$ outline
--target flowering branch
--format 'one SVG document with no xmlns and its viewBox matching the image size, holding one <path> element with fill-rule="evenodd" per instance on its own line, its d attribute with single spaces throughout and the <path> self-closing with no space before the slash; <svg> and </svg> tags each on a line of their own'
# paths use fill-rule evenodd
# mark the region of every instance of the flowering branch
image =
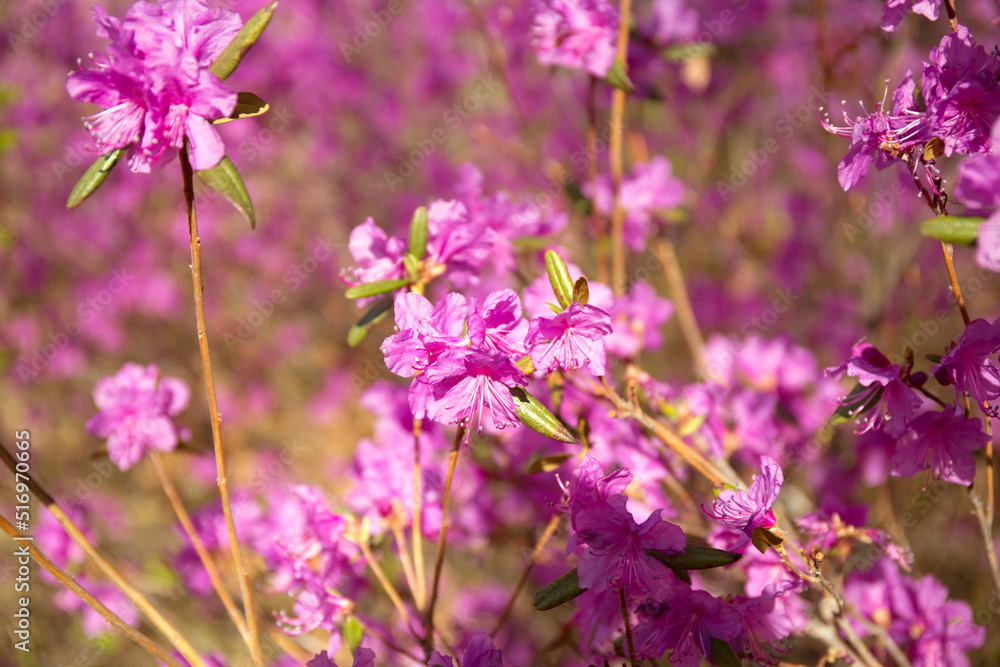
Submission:
<svg viewBox="0 0 1000 667">
<path fill-rule="evenodd" d="M 612 252 L 612 287 L 616 295 L 624 294 L 626 289 L 624 231 L 625 212 L 620 199 L 620 191 L 623 174 L 623 131 L 626 93 L 624 89 L 616 87 L 613 92 L 609 140 L 613 203 L 612 208 L 611 240 Z M 631 0 L 619 0 L 619 22 L 616 49 L 616 61 L 624 70 L 626 66 L 631 12 Z"/>
<path fill-rule="evenodd" d="M 231 549 L 244 608 L 251 656 L 256 667 L 263 667 L 264 663 L 260 645 L 258 626 L 254 610 L 252 593 L 246 568 L 243 560 L 233 517 L 228 487 L 225 454 L 221 431 L 221 418 L 218 408 L 208 345 L 201 266 L 200 243 L 194 204 L 193 173 L 188 157 L 187 143 L 180 149 L 179 158 L 183 179 L 183 187 L 189 231 L 191 255 L 191 270 L 196 316 L 198 341 L 211 417 L 211 423 L 217 471 L 217 481 Z"/>
<path fill-rule="evenodd" d="M 192 667 L 206 667 L 205 663 L 190 644 L 156 609 L 137 589 L 133 588 L 109 562 L 105 560 L 61 508 L 51 495 L 28 473 L 16 473 L 16 462 L 4 445 L 0 444 L 0 457 L 11 472 L 27 479 L 27 484 L 32 493 L 51 513 L 56 520 L 69 536 L 83 551 L 105 576 L 163 633 L 175 648 L 191 663 Z"/>
<path fill-rule="evenodd" d="M 27 548 L 31 557 L 64 586 L 83 600 L 108 623 L 162 662 L 171 667 L 181 667 L 177 661 L 145 635 L 131 627 L 83 588 L 71 577 L 36 548 L 29 538 L 25 541 L 18 541 L 22 537 L 6 517 L 0 514 L 0 528 L 17 542 L 16 543 Z"/>
</svg>

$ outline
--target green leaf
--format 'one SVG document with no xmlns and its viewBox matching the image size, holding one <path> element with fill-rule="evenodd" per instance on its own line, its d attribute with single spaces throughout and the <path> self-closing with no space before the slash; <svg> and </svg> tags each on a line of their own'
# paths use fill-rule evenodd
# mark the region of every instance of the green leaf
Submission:
<svg viewBox="0 0 1000 667">
<path fill-rule="evenodd" d="M 355 617 L 351 615 L 346 620 L 341 631 L 341 635 L 351 654 L 355 653 L 360 645 L 362 639 L 363 633 L 361 625 Z"/>
<path fill-rule="evenodd" d="M 871 389 L 871 388 L 858 383 L 847 396 L 842 400 L 840 405 L 831 417 L 828 424 L 835 426 L 844 423 L 853 419 L 873 408 L 880 401 L 884 391 L 883 387 L 878 388 L 864 405 L 859 406 L 858 401 L 863 394 Z"/>
<path fill-rule="evenodd" d="M 370 283 L 365 283 L 351 287 L 345 293 L 348 299 L 352 299 L 365 298 L 391 292 L 406 286 L 410 282 L 408 278 L 395 279 L 378 281 Z"/>
<path fill-rule="evenodd" d="M 122 148 L 98 158 L 88 169 L 73 188 L 67 201 L 67 208 L 72 209 L 78 205 L 98 188 L 106 178 L 110 171 L 118 162 L 126 150 Z"/>
<path fill-rule="evenodd" d="M 531 361 L 530 356 L 525 356 L 516 362 L 517 368 L 522 371 L 525 375 L 529 375 L 535 372 L 535 369 Z"/>
<path fill-rule="evenodd" d="M 554 293 L 560 306 L 564 309 L 568 307 L 573 301 L 573 282 L 571 278 L 565 261 L 553 250 L 548 250 L 545 254 L 545 261 L 547 273 Z"/>
<path fill-rule="evenodd" d="M 706 421 L 707 415 L 690 415 L 677 431 L 681 437 L 687 437 L 698 431 L 705 421 Z"/>
<path fill-rule="evenodd" d="M 251 229 L 255 229 L 256 221 L 255 214 L 252 202 L 241 176 L 227 155 L 222 160 L 217 166 L 210 169 L 195 172 L 202 182 L 230 202 L 245 218 Z"/>
<path fill-rule="evenodd" d="M 228 117 L 219 119 L 212 121 L 213 124 L 221 124 L 240 119 L 248 118 L 261 115 L 269 110 L 269 105 L 260 97 L 253 93 L 247 92 L 239 92 L 236 105 L 233 111 Z"/>
<path fill-rule="evenodd" d="M 674 570 L 700 570 L 720 567 L 734 563 L 741 558 L 741 554 L 725 551 L 705 546 L 688 544 L 683 552 L 679 554 L 670 554 L 650 549 L 645 552 Z"/>
<path fill-rule="evenodd" d="M 542 611 L 553 609 L 581 595 L 585 590 L 579 588 L 578 570 L 574 568 L 535 593 L 532 603 L 537 610 Z"/>
<path fill-rule="evenodd" d="M 547 437 L 563 442 L 576 444 L 577 440 L 573 436 L 559 420 L 543 405 L 535 398 L 518 386 L 510 390 L 513 397 L 517 414 L 521 422 L 533 430 Z"/>
<path fill-rule="evenodd" d="M 974 245 L 977 239 L 979 227 L 985 218 L 980 217 L 940 216 L 925 222 L 921 225 L 921 232 L 926 236 L 948 243 L 963 245 Z"/>
<path fill-rule="evenodd" d="M 757 526 L 752 533 L 751 542 L 761 553 L 765 553 L 769 547 L 775 547 L 783 544 L 783 538 L 779 537 L 769 530 Z"/>
<path fill-rule="evenodd" d="M 416 209 L 411 220 L 409 231 L 409 253 L 418 260 L 422 259 L 425 253 L 428 237 L 428 217 L 426 207 L 421 206 Z"/>
<path fill-rule="evenodd" d="M 403 264 L 410 281 L 416 283 L 419 278 L 419 260 L 408 251 L 403 254 Z"/>
<path fill-rule="evenodd" d="M 581 276 L 575 283 L 573 289 L 573 300 L 583 305 L 587 305 L 589 301 L 589 286 L 585 277 Z"/>
<path fill-rule="evenodd" d="M 635 89 L 633 84 L 628 76 L 624 63 L 620 58 L 616 57 L 610 69 L 605 77 L 605 81 L 614 87 L 622 90 L 627 93 L 633 93 Z"/>
<path fill-rule="evenodd" d="M 348 336 L 348 343 L 350 347 L 355 347 L 365 338 L 369 330 L 385 318 L 393 306 L 393 300 L 391 296 L 386 296 L 370 304 L 367 309 L 349 331 Z"/>
<path fill-rule="evenodd" d="M 236 68 L 246 53 L 257 40 L 262 32 L 269 22 L 278 3 L 274 0 L 259 11 L 252 17 L 247 22 L 211 65 L 210 71 L 221 80 L 226 79 Z"/>
<path fill-rule="evenodd" d="M 711 646 L 711 663 L 716 667 L 741 667 L 742 663 L 729 643 L 717 638 L 712 637 Z"/>
<path fill-rule="evenodd" d="M 567 460 L 574 455 L 569 452 L 534 458 L 528 464 L 526 470 L 526 474 L 536 474 L 546 472 L 551 472 L 557 469 Z"/>
<path fill-rule="evenodd" d="M 711 56 L 715 54 L 716 50 L 715 45 L 708 42 L 694 42 L 696 43 L 679 44 L 665 49 L 660 52 L 662 57 L 673 62 L 682 62 L 689 59 L 701 56 Z"/>
</svg>

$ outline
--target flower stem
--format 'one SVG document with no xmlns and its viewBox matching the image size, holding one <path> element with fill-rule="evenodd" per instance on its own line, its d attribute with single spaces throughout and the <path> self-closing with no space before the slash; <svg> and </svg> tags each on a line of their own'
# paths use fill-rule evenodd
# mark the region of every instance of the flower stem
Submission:
<svg viewBox="0 0 1000 667">
<path fill-rule="evenodd" d="M 620 190 L 623 174 L 623 133 L 626 91 L 615 87 L 613 94 L 610 124 L 610 134 L 609 141 L 613 199 L 611 232 L 612 264 L 612 287 L 616 295 L 623 295 L 626 289 L 625 268 L 624 223 L 625 214 L 620 199 Z M 616 48 L 616 60 L 620 60 L 622 66 L 626 67 L 631 9 L 631 0 L 619 0 L 619 27 Z"/>
<path fill-rule="evenodd" d="M 438 595 L 439 587 L 445 552 L 452 484 L 460 447 L 466 428 L 461 425 L 457 431 L 450 455 L 442 502 L 442 516 L 431 591 L 425 617 L 425 652 L 428 658 L 434 642 L 434 624 L 433 615 Z"/>
<path fill-rule="evenodd" d="M 156 609 L 139 591 L 131 586 L 122 576 L 94 547 L 47 492 L 38 483 L 30 474 L 20 473 L 22 477 L 26 477 L 28 486 L 33 495 L 50 511 L 55 519 L 71 538 L 97 567 L 167 638 L 171 643 L 193 667 L 206 667 L 205 663 L 190 644 Z M 16 462 L 4 446 L 0 443 L 0 456 L 12 474 L 16 474 Z"/>
<path fill-rule="evenodd" d="M 942 249 L 953 292 L 955 296 L 957 305 L 960 311 L 966 326 L 968 326 L 971 320 L 957 278 L 953 261 L 953 248 L 952 244 L 941 242 Z"/>
<path fill-rule="evenodd" d="M 414 418 L 413 425 L 413 433 L 414 441 L 413 450 L 414 454 L 413 463 L 413 490 L 414 494 L 412 522 L 413 538 L 413 556 L 415 575 L 414 601 L 417 609 L 424 610 L 426 601 L 426 578 L 423 549 L 422 518 L 422 489 L 421 485 L 422 475 L 420 464 L 420 445 L 419 440 L 422 427 L 422 421 Z"/>
<path fill-rule="evenodd" d="M 229 593 L 225 587 L 215 563 L 197 532 L 189 515 L 171 479 L 162 456 L 159 452 L 152 452 L 151 457 L 164 490 L 185 532 L 192 544 L 208 575 L 214 589 L 218 595 L 230 617 L 246 643 L 248 641 L 246 624 Z"/>
<path fill-rule="evenodd" d="M 410 628 L 409 615 L 401 598 L 393 585 L 389 580 L 371 551 L 367 526 L 366 524 L 361 530 L 358 541 L 358 544 L 367 563 L 395 607 L 405 625 Z"/>
<path fill-rule="evenodd" d="M 608 251 L 603 218 L 597 211 L 596 198 L 598 174 L 597 123 L 596 93 L 598 86 L 598 79 L 591 75 L 589 81 L 587 100 L 587 114 L 588 122 L 586 135 L 588 162 L 588 179 L 591 189 L 591 196 L 589 197 L 590 221 L 595 234 L 596 256 L 598 282 L 608 284 Z"/>
<path fill-rule="evenodd" d="M 619 588 L 619 595 L 628 649 L 628 656 L 630 660 L 630 664 L 635 667 L 635 655 L 633 641 L 630 624 L 629 614 L 626 603 L 624 588 Z"/>
<path fill-rule="evenodd" d="M 695 367 L 699 374 L 705 376 L 707 369 L 704 338 L 700 332 L 686 288 L 684 279 L 675 248 L 669 240 L 660 240 L 654 243 L 654 254 L 662 261 L 664 273 L 682 332 L 694 362 Z"/>
<path fill-rule="evenodd" d="M 38 550 L 30 539 L 20 541 L 21 535 L 8 520 L 4 515 L 0 514 L 0 528 L 14 539 L 18 545 L 26 547 L 31 557 L 61 584 L 82 599 L 107 622 L 117 630 L 125 635 L 159 660 L 172 667 L 180 667 L 179 663 L 148 637 L 126 623 L 76 582 L 76 581 Z"/>
<path fill-rule="evenodd" d="M 196 314 L 197 333 L 209 406 L 217 472 L 217 481 L 231 549 L 245 613 L 251 657 L 256 667 L 264 667 L 256 617 L 254 612 L 252 592 L 241 552 L 232 511 L 228 485 L 225 454 L 221 431 L 221 418 L 218 408 L 208 345 L 201 266 L 200 241 L 194 204 L 193 173 L 188 157 L 187 145 L 180 150 L 180 160 L 183 179 L 183 187 L 190 238 L 192 283 Z"/>
<path fill-rule="evenodd" d="M 504 610 L 490 633 L 490 637 L 494 638 L 506 621 L 538 557 L 557 528 L 561 519 L 561 514 L 556 514 L 550 520 L 536 544 L 533 550 L 528 563 L 523 570 L 520 578 Z"/>
</svg>

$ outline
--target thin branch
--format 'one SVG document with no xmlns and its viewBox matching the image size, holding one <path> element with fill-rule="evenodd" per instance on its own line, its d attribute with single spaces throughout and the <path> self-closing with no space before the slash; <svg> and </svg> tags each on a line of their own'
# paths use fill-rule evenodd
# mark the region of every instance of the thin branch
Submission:
<svg viewBox="0 0 1000 667">
<path fill-rule="evenodd" d="M 428 658 L 434 642 L 434 624 L 433 615 L 438 595 L 439 587 L 445 552 L 453 477 L 457 462 L 459 450 L 466 428 L 460 426 L 457 431 L 450 455 L 444 491 L 442 501 L 442 514 L 437 553 L 430 595 L 425 617 L 425 635 L 424 640 L 425 652 Z"/>
<path fill-rule="evenodd" d="M 673 244 L 667 240 L 657 240 L 654 246 L 654 253 L 663 263 L 664 274 L 666 278 L 671 298 L 674 304 L 676 315 L 686 342 L 693 359 L 696 370 L 702 375 L 706 375 L 707 367 L 705 348 L 705 342 L 697 323 L 685 284 L 683 274 Z"/>
<path fill-rule="evenodd" d="M 630 624 L 629 613 L 627 608 L 624 587 L 619 589 L 619 595 L 628 650 L 628 656 L 632 667 L 635 667 L 635 654 L 633 641 Z"/>
<path fill-rule="evenodd" d="M 229 593 L 226 589 L 215 563 L 197 532 L 189 515 L 167 471 L 166 463 L 159 452 L 151 452 L 151 458 L 165 492 L 188 538 L 191 542 L 208 575 L 212 585 L 223 604 L 227 612 L 243 638 L 244 642 L 248 642 L 246 624 Z"/>
<path fill-rule="evenodd" d="M 369 543 L 369 536 L 367 527 L 363 527 L 359 536 L 358 543 L 366 562 L 373 572 L 382 587 L 392 602 L 405 625 L 410 628 L 409 615 L 401 598 L 393 585 L 387 577 L 378 562 L 374 557 L 371 551 Z"/>
<path fill-rule="evenodd" d="M 613 200 L 612 207 L 611 239 L 612 259 L 612 287 L 616 295 L 624 294 L 626 288 L 625 269 L 624 222 L 625 214 L 620 197 L 620 188 L 623 176 L 623 133 L 626 92 L 618 87 L 613 90 L 609 142 Z M 616 46 L 616 61 L 620 61 L 621 67 L 626 68 L 631 10 L 631 0 L 619 0 L 619 27 Z"/>
<path fill-rule="evenodd" d="M 962 294 L 961 288 L 958 282 L 953 261 L 953 246 L 948 243 L 941 242 L 942 249 L 953 292 L 955 296 L 957 305 L 960 311 L 966 326 L 968 326 L 971 320 Z"/>
<path fill-rule="evenodd" d="M 183 179 L 183 189 L 189 230 L 191 257 L 191 269 L 197 328 L 197 334 L 211 418 L 211 423 L 217 471 L 217 482 L 231 550 L 245 614 L 251 657 L 256 667 L 264 667 L 258 627 L 253 602 L 253 595 L 238 539 L 229 496 L 226 461 L 221 429 L 221 418 L 218 407 L 208 344 L 201 265 L 200 242 L 195 211 L 193 185 L 193 173 L 188 157 L 187 144 L 180 150 L 179 155 Z"/>
<path fill-rule="evenodd" d="M 420 445 L 419 441 L 422 425 L 421 419 L 413 419 L 413 435 L 414 439 L 413 448 L 413 513 L 412 517 L 413 535 L 413 556 L 416 584 L 413 592 L 415 604 L 418 610 L 424 610 L 426 601 L 426 574 L 423 550 L 422 517 L 422 473 L 420 465 Z"/>
<path fill-rule="evenodd" d="M 27 484 L 32 493 L 49 511 L 73 541 L 77 544 L 104 575 L 110 581 L 163 633 L 174 647 L 191 663 L 192 667 L 206 667 L 204 662 L 197 652 L 185 638 L 175 629 L 141 593 L 127 582 L 123 577 L 96 549 L 70 519 L 50 494 L 28 473 L 20 473 L 21 477 L 27 478 Z M 12 474 L 16 474 L 16 461 L 0 442 L 0 456 Z"/>
<path fill-rule="evenodd" d="M 12 538 L 22 548 L 26 547 L 31 557 L 61 584 L 83 600 L 108 623 L 162 662 L 172 667 L 180 667 L 180 663 L 167 653 L 148 637 L 130 626 L 82 587 L 71 577 L 56 565 L 35 547 L 31 537 L 23 537 L 4 516 L 0 513 L 0 528 Z"/>
<path fill-rule="evenodd" d="M 561 519 L 561 514 L 556 514 L 550 520 L 536 544 L 533 550 L 528 563 L 524 568 L 520 578 L 512 593 L 504 610 L 490 633 L 491 638 L 495 637 L 506 621 L 536 561 L 557 528 Z"/>
</svg>

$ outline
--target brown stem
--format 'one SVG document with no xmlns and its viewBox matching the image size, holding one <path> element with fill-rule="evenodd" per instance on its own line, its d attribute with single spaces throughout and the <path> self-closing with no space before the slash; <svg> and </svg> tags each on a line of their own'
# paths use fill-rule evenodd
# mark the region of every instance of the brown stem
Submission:
<svg viewBox="0 0 1000 667">
<path fill-rule="evenodd" d="M 684 441 L 665 426 L 648 415 L 640 409 L 625 402 L 602 376 L 601 381 L 604 388 L 604 394 L 610 401 L 619 415 L 630 417 L 639 423 L 643 427 L 652 432 L 679 455 L 688 463 L 714 484 L 721 485 L 726 481 L 723 474 L 699 452 L 690 447 Z"/>
<path fill-rule="evenodd" d="M 504 610 L 490 633 L 491 638 L 495 637 L 506 621 L 513 607 L 520 592 L 526 582 L 532 568 L 538 557 L 557 528 L 561 519 L 561 515 L 555 514 L 550 520 L 536 544 L 533 550 L 528 563 L 523 570 L 520 578 L 512 593 Z"/>
<path fill-rule="evenodd" d="M 982 500 L 974 490 L 973 485 L 969 485 L 968 492 L 980 530 L 984 545 L 989 566 L 996 591 L 1000 596 L 1000 565 L 998 562 L 997 556 L 992 537 L 992 526 L 987 520 L 984 504 Z"/>
<path fill-rule="evenodd" d="M 610 151 L 610 168 L 612 180 L 613 200 L 611 232 L 612 260 L 612 287 L 616 295 L 624 294 L 626 288 L 625 269 L 624 222 L 625 214 L 620 199 L 620 190 L 623 174 L 623 134 L 625 103 L 625 91 L 617 88 L 613 91 L 610 125 L 609 147 Z M 631 0 L 619 0 L 619 27 L 616 48 L 616 59 L 626 68 L 631 7 Z"/>
<path fill-rule="evenodd" d="M 686 342 L 694 361 L 696 369 L 703 376 L 707 369 L 704 340 L 697 323 L 685 284 L 683 275 L 674 246 L 669 240 L 657 240 L 654 246 L 654 253 L 663 263 L 664 272 L 675 308 L 676 315 Z"/>
<path fill-rule="evenodd" d="M 958 29 L 957 13 L 956 11 L 955 0 L 945 0 L 945 4 L 950 26 L 952 32 L 956 32 Z"/>
<path fill-rule="evenodd" d="M 246 624 L 229 593 L 225 587 L 215 563 L 197 532 L 190 517 L 181 499 L 174 486 L 162 456 L 159 452 L 151 452 L 151 458 L 165 492 L 188 538 L 191 542 L 209 577 L 212 585 L 233 622 L 239 631 L 245 642 L 248 642 Z"/>
<path fill-rule="evenodd" d="M 955 296 L 957 305 L 960 311 L 966 326 L 968 326 L 971 320 L 957 279 L 953 261 L 953 246 L 948 243 L 941 242 L 942 249 L 953 292 Z"/>
<path fill-rule="evenodd" d="M 396 545 L 398 558 L 399 558 L 408 588 L 412 595 L 416 587 L 416 577 L 410 552 L 408 541 L 400 521 L 402 515 L 402 511 L 397 501 L 393 500 L 394 516 L 390 517 L 392 531 Z"/>
<path fill-rule="evenodd" d="M 82 599 L 108 623 L 159 660 L 173 667 L 180 667 L 179 663 L 148 637 L 126 623 L 83 588 L 71 577 L 56 565 L 35 547 L 31 537 L 22 536 L 7 519 L 0 513 L 0 528 L 15 540 L 19 547 L 26 547 L 31 557 L 61 584 Z"/>
<path fill-rule="evenodd" d="M 366 562 L 373 572 L 383 589 L 391 600 L 404 624 L 409 628 L 409 615 L 401 598 L 392 583 L 390 582 L 371 551 L 369 543 L 369 536 L 367 526 L 363 526 L 359 536 L 358 543 Z"/>
<path fill-rule="evenodd" d="M 588 121 L 586 137 L 588 161 L 588 179 L 591 189 L 591 194 L 589 201 L 591 225 L 594 231 L 596 240 L 596 257 L 598 282 L 608 284 L 608 251 L 603 219 L 597 210 L 596 203 L 596 195 L 598 175 L 597 121 L 596 93 L 598 86 L 598 79 L 591 75 L 589 79 L 587 102 L 587 115 Z"/>
<path fill-rule="evenodd" d="M 218 409 L 208 344 L 201 265 L 200 242 L 194 205 L 193 176 L 186 144 L 179 152 L 190 240 L 191 258 L 191 270 L 196 317 L 198 340 L 211 418 L 211 424 L 217 471 L 217 482 L 231 550 L 245 613 L 251 658 L 256 667 L 265 667 L 249 579 L 239 543 L 232 511 L 228 486 L 226 460 L 221 431 L 221 417 Z"/>
<path fill-rule="evenodd" d="M 422 473 L 420 465 L 420 446 L 419 441 L 422 425 L 421 419 L 414 419 L 413 424 L 414 443 L 413 474 L 413 490 L 414 494 L 412 523 L 413 529 L 413 555 L 416 584 L 413 594 L 415 604 L 418 610 L 424 610 L 426 601 L 426 573 L 424 561 L 422 526 Z"/>
<path fill-rule="evenodd" d="M 192 667 L 206 667 L 204 662 L 192 646 L 156 609 L 138 590 L 131 586 L 113 566 L 99 553 L 59 506 L 50 494 L 46 492 L 29 473 L 16 473 L 16 462 L 4 446 L 0 443 L 0 457 L 11 472 L 27 479 L 27 484 L 32 493 L 49 511 L 73 541 L 77 544 L 104 575 L 110 581 L 163 633 L 174 647 L 191 663 Z"/>
<path fill-rule="evenodd" d="M 433 614 L 437 599 L 445 552 L 447 532 L 449 521 L 449 510 L 453 477 L 457 462 L 459 450 L 465 431 L 465 427 L 459 427 L 451 450 L 442 501 L 442 514 L 437 553 L 430 595 L 425 617 L 425 651 L 428 655 L 433 648 L 434 636 L 434 625 Z"/>
</svg>

